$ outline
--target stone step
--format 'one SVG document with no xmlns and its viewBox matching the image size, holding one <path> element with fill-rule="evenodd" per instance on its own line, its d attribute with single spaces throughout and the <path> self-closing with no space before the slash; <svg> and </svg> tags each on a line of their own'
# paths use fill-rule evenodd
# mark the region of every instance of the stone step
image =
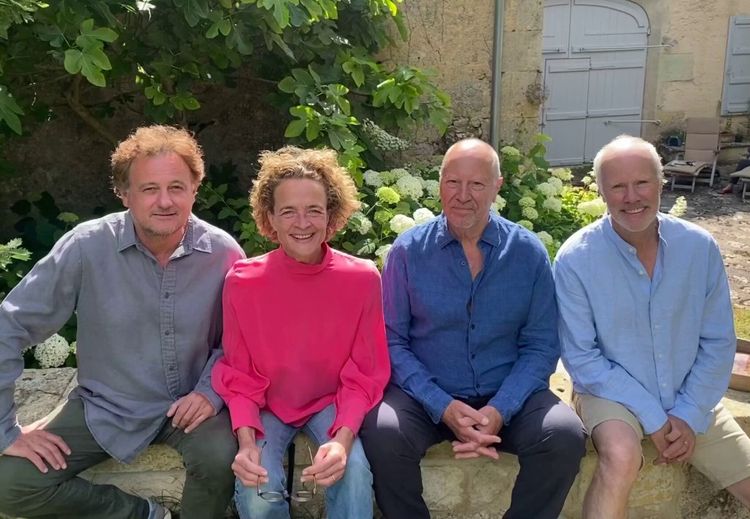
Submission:
<svg viewBox="0 0 750 519">
<path fill-rule="evenodd" d="M 516 456 L 505 454 L 496 462 L 487 459 L 455 461 L 448 443 L 430 449 L 422 464 L 425 497 L 434 519 L 500 519 L 510 503 L 511 487 L 518 471 Z M 688 466 L 655 466 L 648 462 L 654 459 L 656 454 L 649 441 L 645 441 L 644 451 L 647 462 L 632 493 L 630 503 L 630 519 L 750 519 L 750 514 L 725 491 L 717 489 L 703 476 Z M 115 484 L 126 490 L 143 496 L 162 495 L 179 500 L 184 480 L 184 472 L 179 455 L 169 447 L 158 445 L 150 447 L 131 464 L 126 465 L 110 460 L 89 469 L 83 475 L 93 481 Z M 16 401 L 19 405 L 19 422 L 26 424 L 44 416 L 65 400 L 66 395 L 75 385 L 75 370 L 68 368 L 48 370 L 26 370 L 16 386 Z M 589 441 L 587 453 L 582 463 L 581 471 L 570 492 L 561 519 L 580 518 L 583 497 L 596 465 L 596 455 Z M 747 433 L 750 429 L 750 393 L 729 390 L 723 402 Z M 570 401 L 571 385 L 566 373 L 560 371 L 551 377 L 551 388 L 565 401 Z M 312 502 L 295 506 L 305 507 L 293 515 L 300 517 L 322 517 L 322 502 L 319 498 Z M 297 437 L 297 452 L 304 452 L 305 439 Z M 303 466 L 296 464 L 297 477 Z M 304 464 L 306 457 L 298 456 Z"/>
</svg>

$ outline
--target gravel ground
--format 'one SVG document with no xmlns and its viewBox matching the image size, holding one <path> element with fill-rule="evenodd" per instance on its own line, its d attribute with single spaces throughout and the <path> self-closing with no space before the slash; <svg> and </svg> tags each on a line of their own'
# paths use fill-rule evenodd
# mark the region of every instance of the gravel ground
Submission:
<svg viewBox="0 0 750 519">
<path fill-rule="evenodd" d="M 731 288 L 733 302 L 739 306 L 750 308 L 750 198 L 746 198 L 747 202 L 742 202 L 736 187 L 733 195 L 722 195 L 718 191 L 728 175 L 722 174 L 720 185 L 714 184 L 713 188 L 703 185 L 698 186 L 693 194 L 685 190 L 670 191 L 666 185 L 662 197 L 662 210 L 667 211 L 673 204 L 676 196 L 685 196 L 687 203 L 687 211 L 683 218 L 700 225 L 711 233 L 720 245 Z M 729 171 L 733 171 L 733 167 L 729 166 Z"/>
</svg>

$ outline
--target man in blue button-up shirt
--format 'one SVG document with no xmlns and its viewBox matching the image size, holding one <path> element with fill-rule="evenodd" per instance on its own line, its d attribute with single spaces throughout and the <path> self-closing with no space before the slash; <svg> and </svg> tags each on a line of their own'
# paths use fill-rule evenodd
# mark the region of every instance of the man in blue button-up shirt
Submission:
<svg viewBox="0 0 750 519">
<path fill-rule="evenodd" d="M 373 471 L 377 503 L 387 519 L 420 519 L 430 517 L 422 495 L 420 461 L 431 444 L 452 440 L 456 458 L 498 457 L 498 449 L 519 455 L 521 466 L 506 518 L 557 519 L 584 452 L 584 428 L 573 412 L 548 390 L 548 380 L 558 360 L 557 315 L 551 271 L 545 248 L 531 232 L 489 211 L 502 184 L 497 153 L 487 144 L 474 138 L 456 143 L 447 152 L 441 167 L 440 192 L 444 213 L 432 221 L 412 229 L 399 236 L 390 251 L 383 272 L 385 314 L 392 367 L 392 382 L 381 405 L 368 414 L 361 434 Z"/>
<path fill-rule="evenodd" d="M 560 250 L 555 265 L 563 360 L 573 379 L 576 406 L 597 448 L 600 460 L 584 501 L 585 519 L 626 518 L 628 497 L 642 462 L 641 438 L 648 434 L 659 454 L 657 463 L 689 462 L 748 506 L 750 500 L 750 441 L 720 403 L 729 381 L 736 346 L 728 286 L 720 251 L 709 233 L 692 224 L 659 212 L 662 178 L 660 158 L 652 145 L 639 138 L 620 136 L 602 149 L 593 162 L 599 190 L 608 207 L 608 215 L 573 235 Z"/>
<path fill-rule="evenodd" d="M 161 519 L 168 512 L 156 502 L 135 496 L 109 485 L 95 485 L 77 476 L 81 471 L 109 457 L 128 462 L 153 442 L 170 444 L 182 454 L 187 471 L 182 504 L 182 519 L 222 518 L 232 494 L 234 475 L 229 467 L 238 449 L 225 408 L 211 386 L 211 368 L 221 353 L 221 294 L 225 273 L 244 252 L 228 234 L 194 217 L 191 211 L 204 170 L 201 149 L 188 131 L 157 125 L 138 130 L 118 146 L 112 157 L 114 188 L 128 210 L 79 225 L 60 239 L 0 305 L 0 513 L 14 516 L 89 519 Z M 23 349 L 43 340 L 60 328 L 75 311 L 77 318 L 78 385 L 64 406 L 53 416 L 34 424 L 17 423 L 13 384 L 23 369 Z"/>
</svg>

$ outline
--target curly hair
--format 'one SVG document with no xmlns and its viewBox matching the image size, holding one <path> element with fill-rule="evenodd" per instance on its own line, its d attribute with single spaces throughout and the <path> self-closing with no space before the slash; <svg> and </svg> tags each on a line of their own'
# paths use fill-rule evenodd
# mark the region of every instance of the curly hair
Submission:
<svg viewBox="0 0 750 519">
<path fill-rule="evenodd" d="M 126 139 L 118 144 L 111 156 L 111 165 L 112 173 L 111 180 L 115 193 L 119 195 L 128 189 L 130 167 L 135 159 L 142 156 L 152 157 L 164 153 L 172 152 L 180 156 L 188 166 L 195 182 L 200 183 L 205 175 L 204 170 L 203 154 L 200 146 L 192 135 L 187 130 L 176 127 L 161 125 L 154 125 L 138 128 Z"/>
<path fill-rule="evenodd" d="M 265 151 L 261 153 L 259 161 L 261 167 L 250 193 L 250 203 L 253 209 L 253 216 L 260 232 L 264 236 L 275 241 L 277 236 L 267 215 L 274 211 L 274 193 L 277 186 L 285 179 L 310 179 L 320 182 L 325 189 L 327 201 L 328 225 L 327 239 L 344 227 L 350 217 L 361 205 L 357 197 L 357 190 L 351 177 L 345 169 L 338 164 L 336 151 L 329 149 L 303 149 L 292 146 L 287 146 L 275 151 Z"/>
</svg>

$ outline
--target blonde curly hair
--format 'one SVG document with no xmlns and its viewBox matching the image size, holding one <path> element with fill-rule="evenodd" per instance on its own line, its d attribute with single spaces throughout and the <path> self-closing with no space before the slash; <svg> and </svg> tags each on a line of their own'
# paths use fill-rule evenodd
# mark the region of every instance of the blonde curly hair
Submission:
<svg viewBox="0 0 750 519">
<path fill-rule="evenodd" d="M 327 201 L 328 225 L 327 240 L 345 226 L 349 218 L 361 205 L 358 199 L 356 186 L 347 171 L 338 164 L 336 151 L 329 149 L 303 149 L 292 146 L 287 146 L 275 151 L 265 151 L 261 153 L 259 161 L 261 167 L 250 193 L 250 202 L 253 212 L 253 216 L 259 231 L 264 236 L 276 242 L 276 234 L 267 215 L 274 211 L 274 193 L 277 186 L 285 179 L 308 179 L 320 182 L 325 189 Z"/>
<path fill-rule="evenodd" d="M 203 154 L 201 148 L 191 133 L 184 129 L 176 127 L 161 125 L 152 125 L 138 128 L 119 144 L 111 156 L 111 166 L 112 172 L 111 181 L 115 192 L 118 196 L 123 194 L 129 188 L 129 174 L 132 163 L 136 158 L 143 156 L 150 157 L 171 152 L 180 156 L 189 167 L 194 183 L 199 184 L 205 176 Z"/>
</svg>

